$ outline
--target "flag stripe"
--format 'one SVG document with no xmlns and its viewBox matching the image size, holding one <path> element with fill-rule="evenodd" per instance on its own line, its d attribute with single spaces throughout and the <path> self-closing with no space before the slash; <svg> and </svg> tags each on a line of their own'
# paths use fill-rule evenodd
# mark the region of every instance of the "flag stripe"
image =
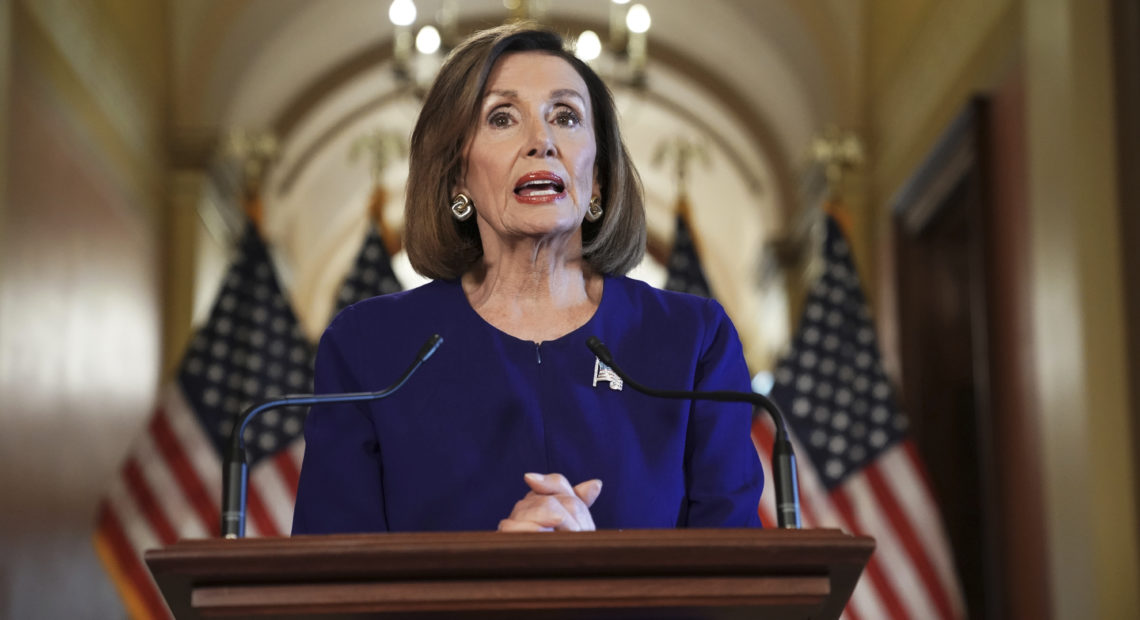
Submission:
<svg viewBox="0 0 1140 620">
<path fill-rule="evenodd" d="M 797 476 L 800 486 L 802 523 L 804 528 L 823 527 L 836 527 L 849 532 L 855 530 L 837 515 L 820 483 L 810 459 L 798 460 Z M 881 618 L 885 616 L 884 606 L 865 570 L 861 575 L 844 611 L 843 617 L 853 620 L 864 618 Z M 773 489 L 770 472 L 772 460 L 770 447 L 774 438 L 774 425 L 770 420 L 758 419 L 753 426 L 753 438 L 762 461 L 765 465 L 765 489 Z M 769 490 L 761 499 L 760 510 L 765 523 L 775 523 L 774 492 Z M 793 437 L 793 449 L 799 450 Z"/>
<path fill-rule="evenodd" d="M 133 453 L 149 492 L 153 495 L 159 509 L 176 534 L 177 538 L 202 537 L 208 535 L 206 528 L 200 521 L 198 514 L 192 508 L 181 486 L 173 475 L 165 460 L 164 455 L 157 449 L 153 434 L 149 431 L 141 434 Z"/>
<path fill-rule="evenodd" d="M 212 514 L 211 521 L 219 521 L 221 494 L 221 460 L 203 431 L 179 388 L 169 389 L 165 410 L 169 424 L 174 436 L 182 447 L 182 451 L 193 475 L 200 483 L 211 508 Z"/>
<path fill-rule="evenodd" d="M 150 430 L 167 466 L 176 479 L 205 530 L 211 536 L 220 536 L 220 510 L 211 497 L 190 463 L 182 446 L 171 429 L 165 410 L 159 410 L 157 415 L 153 416 Z"/>
<path fill-rule="evenodd" d="M 953 618 L 953 610 L 945 591 L 928 556 L 924 551 L 911 523 L 906 517 L 894 494 L 890 492 L 881 469 L 886 463 L 879 462 L 862 470 L 872 491 L 907 554 L 912 565 L 916 570 L 939 613 L 940 618 Z"/>
<path fill-rule="evenodd" d="M 132 498 L 149 523 L 151 528 L 163 544 L 170 544 L 176 541 L 178 537 L 159 503 L 155 498 L 146 482 L 136 459 L 132 457 L 128 459 L 124 466 L 123 473 L 127 488 Z"/>
<path fill-rule="evenodd" d="M 250 484 L 247 488 L 247 522 L 256 527 L 257 536 L 274 537 L 281 535 L 274 522 L 266 503 L 262 498 L 258 486 Z"/>
<path fill-rule="evenodd" d="M 288 449 L 280 451 L 273 459 L 276 465 L 277 471 L 281 478 L 283 484 L 286 489 L 296 489 L 298 485 L 300 476 L 299 461 L 297 458 L 297 453 L 293 448 L 292 444 Z M 300 439 L 292 443 L 297 444 L 304 442 Z M 290 505 L 295 499 L 295 497 L 290 497 Z M 295 496 L 295 490 L 293 494 Z"/>
<path fill-rule="evenodd" d="M 858 527 L 876 538 L 879 557 L 890 570 L 883 574 L 889 581 L 893 590 L 908 611 L 908 617 L 936 618 L 937 609 L 918 574 L 918 569 L 911 561 L 898 532 L 891 527 L 882 505 L 875 496 L 867 480 L 867 467 L 859 473 L 851 477 L 845 485 L 845 491 L 852 497 Z"/>
<path fill-rule="evenodd" d="M 288 392 L 302 392 L 312 385 L 312 346 L 305 338 L 276 277 L 274 266 L 254 226 L 248 222 L 236 256 L 224 278 L 208 319 L 191 337 L 175 379 L 165 388 L 144 433 L 136 442 L 104 498 L 106 518 L 101 518 L 94 543 L 134 616 L 155 616 L 153 607 L 164 613 L 163 604 L 141 561 L 145 550 L 186 537 L 219 536 L 222 481 L 222 451 L 227 447 L 228 429 L 248 401 Z M 253 465 L 247 489 L 248 535 L 276 535 L 289 529 L 303 445 L 299 438 L 305 410 L 289 407 L 251 421 L 247 453 Z"/>
<path fill-rule="evenodd" d="M 851 610 L 859 616 L 871 619 L 876 619 L 885 617 L 887 613 L 882 599 L 879 595 L 878 589 L 866 575 L 865 571 L 853 592 L 846 609 Z"/>
<path fill-rule="evenodd" d="M 271 457 L 263 460 L 252 468 L 250 472 L 250 486 L 255 487 L 268 511 L 268 515 L 273 522 L 276 535 L 281 535 L 290 531 L 292 518 L 292 510 L 295 499 L 295 492 L 296 486 L 290 487 L 281 474 L 281 463 L 292 458 L 287 450 L 283 450 Z"/>
<path fill-rule="evenodd" d="M 148 617 L 142 596 L 134 581 L 128 577 L 112 544 L 109 535 L 104 531 L 105 525 L 100 520 L 93 536 L 93 543 L 100 561 L 123 601 L 128 617 L 136 619 Z"/>
<path fill-rule="evenodd" d="M 880 543 L 876 540 L 876 552 L 872 556 L 863 573 L 868 579 L 870 584 L 878 594 L 889 617 L 905 620 L 906 616 L 901 602 L 883 574 L 878 555 Z M 854 512 L 845 494 L 841 490 L 832 494 L 832 501 L 838 512 L 847 523 L 855 523 Z M 850 527 L 844 529 L 851 531 Z"/>
<path fill-rule="evenodd" d="M 142 604 L 142 610 L 146 617 L 155 618 L 169 618 L 170 614 L 158 591 L 153 585 L 153 581 L 140 559 L 136 545 L 138 541 L 132 541 L 116 512 L 113 502 L 104 502 L 98 518 L 99 526 L 98 530 L 107 542 L 107 547 L 111 552 L 122 574 L 132 583 L 136 585 L 134 592 Z"/>
<path fill-rule="evenodd" d="M 934 508 L 935 504 L 924 468 L 913 441 L 907 441 L 904 445 L 905 450 L 888 455 L 888 459 L 897 459 L 905 464 L 891 467 L 892 475 L 885 479 L 910 517 L 911 523 L 920 524 L 916 531 L 922 541 L 922 545 L 934 565 L 944 590 L 950 599 L 954 617 L 965 617 L 964 598 L 958 587 L 951 550 L 943 528 L 932 525 L 941 523 L 941 517 Z"/>
</svg>

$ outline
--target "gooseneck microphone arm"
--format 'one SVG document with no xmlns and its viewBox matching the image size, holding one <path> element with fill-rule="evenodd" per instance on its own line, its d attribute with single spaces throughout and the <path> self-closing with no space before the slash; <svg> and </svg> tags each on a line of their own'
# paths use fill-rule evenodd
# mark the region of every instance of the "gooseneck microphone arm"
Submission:
<svg viewBox="0 0 1140 620">
<path fill-rule="evenodd" d="M 437 334 L 430 337 L 420 350 L 413 362 L 397 380 L 385 389 L 373 392 L 308 395 L 289 395 L 276 399 L 265 400 L 249 407 L 240 415 L 231 433 L 223 465 L 223 491 L 221 521 L 221 532 L 223 537 L 228 539 L 244 537 L 248 467 L 243 434 L 248 422 L 259 414 L 270 409 L 289 406 L 308 406 L 318 404 L 333 404 L 377 400 L 391 395 L 405 383 L 424 361 L 428 359 L 442 343 L 442 338 Z"/>
<path fill-rule="evenodd" d="M 775 486 L 777 519 L 778 527 L 788 529 L 798 529 L 800 525 L 798 486 L 794 451 L 786 429 L 781 411 L 773 401 L 763 395 L 751 392 L 719 391 L 686 391 L 654 389 L 638 383 L 616 365 L 610 352 L 596 336 L 591 336 L 587 341 L 587 345 L 600 361 L 611 369 L 626 383 L 639 392 L 655 397 L 690 400 L 707 400 L 723 402 L 744 402 L 765 410 L 775 422 L 776 432 L 773 448 L 773 478 Z"/>
</svg>

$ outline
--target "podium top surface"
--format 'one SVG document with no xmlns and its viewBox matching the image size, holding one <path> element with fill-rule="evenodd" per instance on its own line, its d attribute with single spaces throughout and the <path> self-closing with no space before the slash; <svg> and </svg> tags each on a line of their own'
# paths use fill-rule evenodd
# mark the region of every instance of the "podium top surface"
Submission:
<svg viewBox="0 0 1140 620">
<path fill-rule="evenodd" d="M 467 532 L 336 535 L 283 538 L 185 540 L 146 554 L 146 562 L 177 617 L 271 614 L 329 618 L 348 611 L 366 617 L 401 617 L 405 614 L 455 612 L 464 617 L 510 617 L 508 612 L 574 612 L 573 617 L 589 608 L 592 617 L 664 617 L 728 618 L 762 609 L 772 617 L 837 618 L 874 548 L 874 539 L 831 530 L 678 529 L 532 533 Z M 527 593 L 540 583 L 545 594 L 560 593 L 555 600 Z"/>
</svg>

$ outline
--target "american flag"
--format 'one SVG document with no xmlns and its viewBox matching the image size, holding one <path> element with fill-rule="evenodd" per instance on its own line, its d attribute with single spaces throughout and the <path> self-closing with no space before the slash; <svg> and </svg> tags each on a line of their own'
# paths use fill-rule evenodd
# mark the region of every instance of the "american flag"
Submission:
<svg viewBox="0 0 1140 620">
<path fill-rule="evenodd" d="M 697 253 L 686 214 L 687 208 L 683 202 L 677 213 L 673 247 L 668 260 L 667 271 L 666 289 L 693 294 L 705 297 L 712 297 L 711 290 L 708 284 Z"/>
<path fill-rule="evenodd" d="M 835 220 L 828 216 L 823 271 L 808 295 L 803 316 L 792 345 L 775 369 L 775 383 L 770 395 L 785 412 L 796 447 L 803 527 L 835 528 L 876 538 L 877 547 L 845 610 L 844 618 L 943 619 L 965 618 L 965 605 L 941 520 L 915 446 L 907 436 L 907 421 L 895 404 L 892 389 L 883 370 L 871 320 L 847 241 Z M 769 462 L 773 436 L 771 422 L 759 417 L 752 431 L 764 462 Z M 766 523 L 775 523 L 774 501 L 768 493 L 761 502 L 760 513 Z M 770 472 L 765 472 L 770 489 Z"/>
<path fill-rule="evenodd" d="M 341 310 L 349 305 L 374 296 L 396 292 L 403 288 L 392 268 L 390 257 L 376 225 L 370 224 L 366 237 L 352 269 L 343 284 L 337 298 L 337 311 Z"/>
<path fill-rule="evenodd" d="M 142 560 L 143 552 L 186 538 L 216 537 L 220 534 L 221 452 L 237 415 L 255 400 L 311 391 L 313 351 L 280 288 L 271 261 L 254 224 L 249 223 L 206 323 L 193 336 L 174 381 L 165 389 L 155 411 L 99 505 L 94 545 L 133 618 L 171 617 Z M 288 536 L 304 447 L 301 434 L 306 408 L 269 410 L 248 424 L 245 437 L 251 467 L 247 502 L 248 536 Z"/>
</svg>

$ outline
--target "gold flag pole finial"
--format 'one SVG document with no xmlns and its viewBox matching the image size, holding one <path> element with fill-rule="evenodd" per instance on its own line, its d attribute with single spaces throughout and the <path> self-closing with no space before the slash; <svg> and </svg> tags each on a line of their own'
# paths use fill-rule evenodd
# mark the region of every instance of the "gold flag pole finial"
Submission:
<svg viewBox="0 0 1140 620">
<path fill-rule="evenodd" d="M 239 163 L 243 206 L 246 214 L 260 232 L 263 218 L 262 187 L 271 166 L 278 157 L 279 147 L 276 136 L 269 132 L 235 130 L 227 136 L 224 155 Z"/>
<path fill-rule="evenodd" d="M 681 136 L 673 136 L 662 139 L 657 145 L 654 152 L 653 167 L 660 167 L 671 163 L 673 167 L 673 173 L 677 189 L 677 207 L 680 212 L 687 209 L 688 181 L 692 163 L 696 160 L 700 160 L 706 167 L 711 164 L 708 151 L 704 143 Z"/>
<path fill-rule="evenodd" d="M 384 172 L 395 162 L 408 155 L 408 145 L 402 133 L 385 129 L 378 129 L 357 137 L 350 146 L 349 157 L 350 161 L 355 161 L 363 156 L 367 156 L 373 183 L 373 188 L 369 203 L 369 216 L 373 221 L 390 256 L 394 255 L 402 247 L 399 235 L 385 226 L 383 214 L 387 201 L 387 194 L 382 181 Z"/>
<path fill-rule="evenodd" d="M 828 188 L 828 202 L 840 202 L 843 194 L 843 182 L 847 173 L 862 164 L 864 159 L 862 144 L 854 132 L 840 130 L 836 127 L 831 127 L 811 142 L 811 157 L 814 162 L 823 166 Z"/>
<path fill-rule="evenodd" d="M 850 231 L 850 214 L 846 212 L 845 202 L 843 198 L 845 181 L 849 173 L 862 164 L 864 160 L 862 144 L 854 132 L 841 130 L 836 127 L 831 127 L 812 141 L 810 152 L 813 162 L 823 167 L 828 192 L 824 210 L 837 219 L 846 231 Z"/>
</svg>

